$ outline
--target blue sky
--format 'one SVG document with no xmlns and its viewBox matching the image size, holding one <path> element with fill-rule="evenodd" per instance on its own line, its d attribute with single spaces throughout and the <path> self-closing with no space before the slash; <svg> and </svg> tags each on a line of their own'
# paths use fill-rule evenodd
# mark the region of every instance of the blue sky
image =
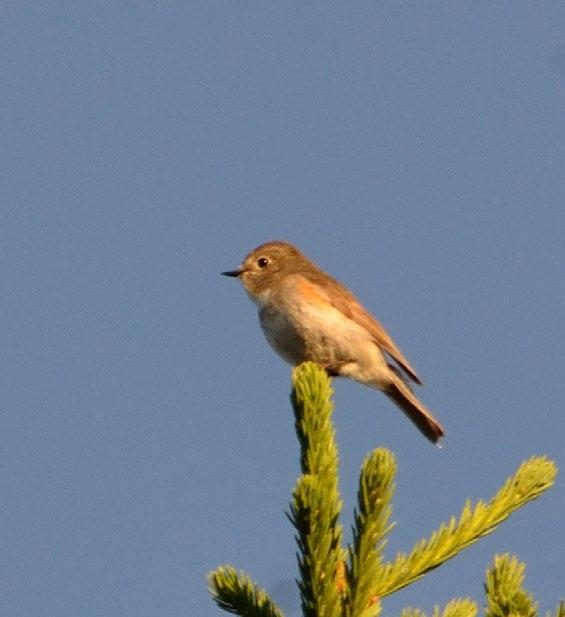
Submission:
<svg viewBox="0 0 565 617">
<path fill-rule="evenodd" d="M 419 395 L 445 425 L 445 448 L 433 448 L 381 394 L 346 381 L 334 382 L 345 524 L 349 529 L 359 467 L 367 451 L 382 445 L 396 453 L 399 469 L 389 556 L 408 548 L 461 508 L 466 498 L 489 498 L 527 457 L 545 453 L 564 468 L 565 226 L 565 5 L 561 3 L 194 3 L 6 3 L 0 23 L 0 97 L 2 201 L 0 227 L 2 282 L 2 399 L 0 528 L 3 614 L 20 617 L 220 615 L 206 593 L 205 573 L 223 563 L 232 562 L 269 590 L 289 616 L 298 614 L 294 534 L 284 515 L 298 471 L 297 446 L 289 400 L 289 368 L 272 353 L 259 330 L 254 309 L 237 282 L 220 277 L 257 244 L 272 239 L 288 240 L 349 286 L 386 327 L 426 383 Z M 562 475 L 553 489 L 461 555 L 385 603 L 385 616 L 413 604 L 428 611 L 458 595 L 482 600 L 484 573 L 494 554 L 509 551 L 527 563 L 527 585 L 547 611 L 563 592 L 565 496 Z"/>
</svg>

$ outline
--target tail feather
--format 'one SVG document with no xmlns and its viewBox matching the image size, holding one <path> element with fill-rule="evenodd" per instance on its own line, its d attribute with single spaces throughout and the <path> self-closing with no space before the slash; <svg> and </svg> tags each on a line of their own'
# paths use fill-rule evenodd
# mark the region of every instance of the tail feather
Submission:
<svg viewBox="0 0 565 617">
<path fill-rule="evenodd" d="M 431 442 L 436 443 L 444 436 L 444 431 L 442 426 L 416 397 L 408 386 L 400 379 L 395 379 L 388 387 L 385 393 L 405 414 Z"/>
</svg>

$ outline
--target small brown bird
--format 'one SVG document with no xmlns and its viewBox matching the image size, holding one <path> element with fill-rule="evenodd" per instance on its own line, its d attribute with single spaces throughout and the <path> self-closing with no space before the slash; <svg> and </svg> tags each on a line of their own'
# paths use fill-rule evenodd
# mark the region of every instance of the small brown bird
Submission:
<svg viewBox="0 0 565 617">
<path fill-rule="evenodd" d="M 407 379 L 421 385 L 419 377 L 379 322 L 370 315 L 346 288 L 320 269 L 289 243 L 274 241 L 261 245 L 248 254 L 238 269 L 221 273 L 227 276 L 240 278 L 249 296 L 258 308 L 260 324 L 270 345 L 285 360 L 294 366 L 309 360 L 323 367 L 329 375 L 348 377 L 362 384 L 382 391 L 398 406 L 429 440 L 435 443 L 445 434 L 442 426 L 416 397 L 407 383 Z"/>
</svg>

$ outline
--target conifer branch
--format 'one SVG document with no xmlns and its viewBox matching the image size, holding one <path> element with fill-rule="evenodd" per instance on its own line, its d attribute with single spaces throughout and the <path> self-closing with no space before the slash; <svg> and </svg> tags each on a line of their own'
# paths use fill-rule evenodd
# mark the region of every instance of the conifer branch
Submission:
<svg viewBox="0 0 565 617">
<path fill-rule="evenodd" d="M 377 449 L 363 462 L 358 491 L 358 505 L 354 515 L 353 542 L 346 552 L 342 547 L 342 528 L 338 521 L 342 505 L 338 485 L 338 453 L 332 421 L 331 381 L 321 368 L 312 363 L 305 363 L 294 369 L 291 399 L 295 415 L 295 424 L 300 447 L 301 475 L 295 486 L 289 516 L 297 532 L 298 560 L 301 577 L 299 583 L 304 617 L 377 617 L 381 610 L 381 598 L 408 585 L 493 530 L 515 510 L 539 496 L 554 483 L 557 467 L 545 457 L 534 457 L 522 464 L 516 473 L 489 502 L 479 501 L 473 508 L 468 500 L 458 519 L 453 518 L 434 532 L 428 540 L 422 540 L 407 554 L 398 554 L 393 562 L 383 563 L 382 555 L 391 526 L 390 519 L 396 467 L 394 456 L 386 449 Z M 283 617 L 283 613 L 262 589 L 255 585 L 247 575 L 227 564 L 209 574 L 210 591 L 218 607 L 242 617 Z M 495 557 L 494 565 L 487 573 L 486 591 L 488 604 L 485 617 L 537 617 L 537 607 L 531 595 L 523 590 L 524 566 L 511 556 Z M 442 612 L 437 606 L 431 617 L 477 617 L 477 605 L 467 598 L 448 602 Z M 401 617 L 427 617 L 421 609 L 404 609 Z M 565 603 L 560 602 L 554 617 L 565 617 Z"/>
<path fill-rule="evenodd" d="M 565 600 L 561 600 L 557 607 L 555 615 L 555 617 L 565 617 Z M 548 617 L 550 617 L 549 613 L 548 612 Z"/>
<path fill-rule="evenodd" d="M 389 520 L 392 511 L 391 502 L 395 490 L 394 479 L 396 471 L 396 463 L 393 454 L 388 450 L 381 448 L 373 451 L 364 461 L 360 477 L 358 493 L 358 506 L 355 512 L 355 522 L 353 530 L 353 547 L 349 547 L 350 566 L 349 571 L 348 599 L 346 610 L 346 617 L 376 617 L 380 611 L 380 602 L 373 590 L 374 579 L 382 561 L 382 553 L 386 543 L 385 536 L 393 527 Z"/>
<path fill-rule="evenodd" d="M 403 609 L 401 613 L 401 617 L 426 617 L 426 615 L 424 611 L 418 608 L 406 607 L 408 608 Z"/>
<path fill-rule="evenodd" d="M 249 576 L 243 572 L 239 572 L 229 564 L 218 568 L 209 574 L 210 593 L 218 606 L 228 612 L 244 617 L 284 617 L 282 612 L 264 590 L 254 585 Z"/>
<path fill-rule="evenodd" d="M 297 435 L 300 444 L 302 473 L 293 492 L 293 500 L 290 507 L 290 519 L 297 531 L 298 559 L 301 575 L 300 588 L 304 617 L 336 617 L 341 614 L 340 572 L 344 554 L 341 544 L 343 530 L 337 520 L 342 506 L 338 488 L 338 455 L 331 415 L 333 410 L 331 399 L 332 392 L 329 379 L 321 368 L 311 362 L 300 365 L 293 372 L 293 388 L 291 399 L 295 414 Z"/>
<path fill-rule="evenodd" d="M 467 597 L 463 599 L 454 599 L 447 604 L 441 613 L 439 606 L 436 606 L 433 613 L 433 617 L 476 617 L 478 610 L 477 604 Z M 425 613 L 421 610 L 417 608 L 406 608 L 401 612 L 401 617 L 426 617 Z"/>
<path fill-rule="evenodd" d="M 465 598 L 463 599 L 458 599 L 450 601 L 445 607 L 441 617 L 476 617 L 478 610 L 477 604 L 469 598 Z M 439 609 L 436 609 L 434 617 L 439 617 Z"/>
<path fill-rule="evenodd" d="M 487 605 L 484 617 L 535 617 L 537 613 L 537 604 L 534 600 L 532 595 L 523 588 L 525 565 L 519 562 L 517 558 L 508 554 L 494 556 L 494 566 L 487 571 L 485 590 L 487 598 Z"/>
<path fill-rule="evenodd" d="M 553 484 L 557 471 L 556 465 L 545 457 L 533 457 L 521 465 L 515 475 L 509 479 L 488 504 L 480 500 L 472 510 L 469 500 L 465 505 L 458 521 L 453 517 L 448 524 L 444 524 L 427 540 L 419 541 L 409 554 L 398 554 L 394 562 L 387 564 L 380 569 L 374 584 L 374 594 L 380 597 L 390 594 L 420 578 L 427 572 L 449 559 L 481 537 L 490 533 L 514 511 L 528 502 L 536 498 Z"/>
</svg>

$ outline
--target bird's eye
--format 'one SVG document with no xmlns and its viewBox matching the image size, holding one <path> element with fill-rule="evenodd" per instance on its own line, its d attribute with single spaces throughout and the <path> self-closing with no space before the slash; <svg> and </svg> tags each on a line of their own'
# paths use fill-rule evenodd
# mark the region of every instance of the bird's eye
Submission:
<svg viewBox="0 0 565 617">
<path fill-rule="evenodd" d="M 257 260 L 257 264 L 259 268 L 263 268 L 266 267 L 269 262 L 268 258 L 264 257 L 262 257 Z"/>
</svg>

